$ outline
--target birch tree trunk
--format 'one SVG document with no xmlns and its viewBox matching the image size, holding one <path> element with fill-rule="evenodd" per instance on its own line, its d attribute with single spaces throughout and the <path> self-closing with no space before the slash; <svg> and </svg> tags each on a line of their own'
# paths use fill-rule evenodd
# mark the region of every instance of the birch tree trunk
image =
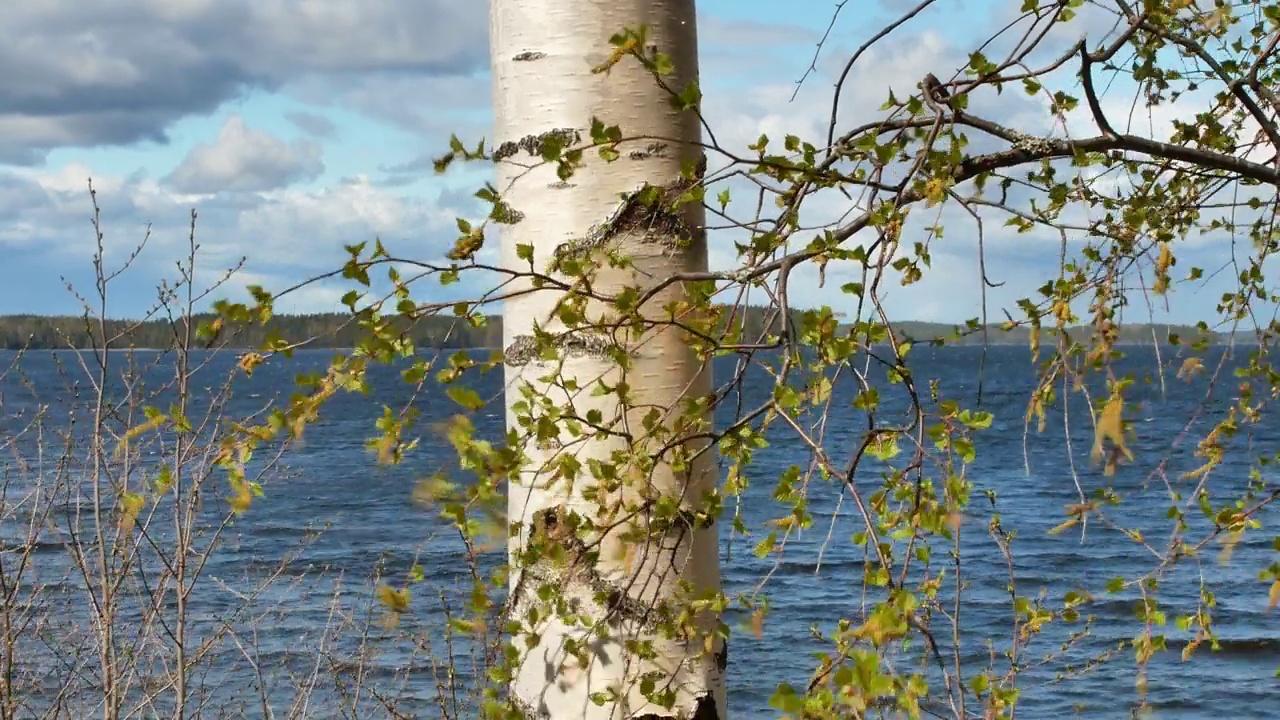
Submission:
<svg viewBox="0 0 1280 720">
<path fill-rule="evenodd" d="M 697 80 L 695 0 L 491 0 L 491 44 L 499 192 L 512 222 L 502 229 L 502 263 L 512 271 L 544 273 L 591 290 L 579 306 L 565 302 L 569 292 L 521 281 L 531 292 L 504 300 L 508 431 L 536 436 L 527 444 L 519 481 L 510 486 L 508 521 L 512 524 L 510 594 L 514 620 L 524 624 L 511 681 L 512 701 L 527 718 L 572 718 L 720 720 L 726 717 L 723 678 L 726 653 L 718 611 L 693 605 L 719 597 L 718 533 L 705 499 L 715 488 L 713 455 L 680 438 L 707 428 L 710 370 L 671 323 L 633 332 L 608 323 L 622 314 L 608 299 L 630 288 L 642 292 L 681 272 L 706 270 L 707 258 L 702 202 L 675 205 L 672 200 L 695 185 L 705 167 L 698 117 L 673 108 L 671 94 L 637 58 L 624 58 L 605 72 L 592 71 L 618 57 L 609 39 L 625 29 L 647 27 L 646 41 L 671 57 L 675 70 L 662 81 L 676 91 Z M 572 176 L 557 175 L 557 162 L 542 162 L 564 144 L 590 144 L 593 119 L 640 140 L 620 142 L 612 162 L 588 148 Z M 667 320 L 691 290 L 678 282 L 658 292 L 637 311 L 648 320 Z"/>
</svg>

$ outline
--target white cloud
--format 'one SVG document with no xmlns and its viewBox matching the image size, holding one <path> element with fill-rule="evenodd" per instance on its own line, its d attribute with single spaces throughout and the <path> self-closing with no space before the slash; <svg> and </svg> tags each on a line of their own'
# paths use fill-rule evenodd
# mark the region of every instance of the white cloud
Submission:
<svg viewBox="0 0 1280 720">
<path fill-rule="evenodd" d="M 256 285 L 279 294 L 288 289 L 288 293 L 275 299 L 273 303 L 274 311 L 279 314 L 308 314 L 332 312 L 343 312 L 347 309 L 340 301 L 350 287 L 334 280 L 319 281 L 294 288 L 299 279 L 287 273 L 266 273 L 242 270 L 231 276 L 219 296 L 234 302 L 252 302 L 252 298 L 244 288 Z"/>
<path fill-rule="evenodd" d="M 25 69 L 0 82 L 0 159 L 38 160 L 47 147 L 162 140 L 176 118 L 204 114 L 253 88 L 311 104 L 311 113 L 285 112 L 308 139 L 286 142 L 231 116 L 213 141 L 190 149 L 182 163 L 162 180 L 116 174 L 95 176 L 109 232 L 109 252 L 122 257 L 152 222 L 154 267 L 169 266 L 185 247 L 190 208 L 200 209 L 199 235 L 208 263 L 222 267 L 247 255 L 250 269 L 237 280 L 277 287 L 342 264 L 342 244 L 382 238 L 398 252 L 427 261 L 441 256 L 454 237 L 453 216 L 476 213 L 474 198 L 449 187 L 470 186 L 473 177 L 453 175 L 439 185 L 425 176 L 433 146 L 455 129 L 469 142 L 488 128 L 489 83 L 480 75 L 484 51 L 483 3 L 449 0 L 302 3 L 298 0 L 124 0 L 110 11 L 65 0 L 48 0 L 15 12 L 0 30 L 0 62 L 16 52 Z M 790 100 L 822 28 L 776 27 L 703 17 L 704 109 L 718 141 L 727 149 L 750 157 L 747 145 L 766 132 L 778 147 L 785 133 L 825 144 L 833 83 L 857 44 L 843 26 L 832 35 L 796 100 Z M 0 173 L 0 249 L 49 250 L 87 258 L 92 249 L 85 181 L 94 168 L 71 164 L 54 170 Z M 880 107 L 891 91 L 900 99 L 913 93 L 926 72 L 948 79 L 967 60 L 968 39 L 927 24 L 906 26 L 862 56 L 842 88 L 838 132 L 883 115 Z M 942 218 L 947 234 L 931 244 L 934 262 L 920 285 L 902 290 L 886 277 L 886 303 L 894 317 L 960 321 L 979 312 L 976 227 L 964 210 L 950 205 Z M 1057 270 L 1057 237 L 1014 235 L 1002 228 L 1004 215 L 984 211 L 988 273 L 1009 285 L 988 291 L 994 316 Z M 1056 124 L 1042 97 L 1028 97 L 1015 83 L 998 96 L 985 89 L 972 98 L 971 110 L 1026 132 L 1049 133 Z M 796 305 L 850 305 L 839 285 L 859 278 L 852 264 L 831 263 L 822 289 L 813 266 L 793 274 L 791 298 Z M 359 115 L 383 120 L 423 142 L 408 142 L 398 163 L 380 154 L 375 166 L 351 155 L 374 146 L 396 158 L 401 144 L 359 133 Z M 806 200 L 804 225 L 824 227 L 859 209 L 858 202 L 826 190 Z M 1107 16 L 1085 10 L 1082 21 L 1054 32 L 1053 50 L 1069 45 L 1083 28 L 1096 37 L 1111 30 Z M 299 293 L 292 308 L 328 310 L 346 288 L 323 284 Z M 711 267 L 726 270 L 739 262 L 730 242 L 744 233 L 722 232 L 712 236 Z M 297 184 L 322 176 L 321 141 L 333 173 L 374 173 L 305 190 Z M 1156 116 L 1155 137 L 1198 107 L 1182 101 Z M 755 197 L 748 183 L 733 181 L 734 213 L 747 220 Z M 477 277 L 463 290 L 422 285 L 421 300 L 469 294 L 483 284 Z M 920 207 L 908 228 L 903 245 L 922 239 L 933 213 Z M 1204 265 L 1224 254 L 1207 238 L 1186 261 Z M 1117 118 L 1128 112 L 1128 97 L 1114 91 L 1104 101 Z M 1089 132 L 1089 114 L 1082 106 L 1070 115 L 1071 132 Z M 1000 18 L 1016 12 L 1022 0 L 1006 0 L 984 8 Z M 971 132 L 971 153 L 1003 145 Z M 1077 80 L 1068 74 L 1056 79 L 1069 91 Z M 863 37 L 877 29 L 862 23 L 853 29 Z M 848 247 L 873 240 L 866 233 L 849 240 Z"/>
<path fill-rule="evenodd" d="M 196 194 L 211 194 L 221 192 L 255 192 L 277 189 L 299 181 L 315 179 L 324 171 L 321 145 L 309 140 L 299 140 L 289 143 L 264 132 L 247 127 L 242 116 L 234 113 L 227 118 L 214 142 L 195 145 L 175 170 L 163 179 L 164 183 L 181 192 Z"/>
<path fill-rule="evenodd" d="M 169 125 L 182 118 L 207 114 L 251 88 L 270 92 L 307 78 L 342 82 L 408 74 L 420 76 L 467 75 L 483 67 L 486 43 L 485 3 L 468 0 L 208 0 L 125 0 L 88 4 L 75 0 L 43 0 L 6 6 L 0 29 L 0 66 L 6 70 L 0 82 L 0 161 L 31 163 L 40 161 L 50 149 L 68 145 L 127 144 L 143 140 L 166 142 Z"/>
<path fill-rule="evenodd" d="M 370 183 L 362 176 L 318 190 L 284 189 L 263 193 L 219 194 L 196 199 L 149 179 L 96 173 L 90 167 L 74 164 L 51 171 L 24 169 L 0 173 L 0 253 L 26 253 L 37 250 L 49 256 L 65 258 L 67 268 L 88 266 L 94 251 L 93 232 L 88 222 L 93 212 L 85 181 L 92 176 L 102 211 L 107 265 L 123 263 L 151 228 L 147 249 L 135 263 L 138 276 L 152 279 L 125 284 L 118 299 L 134 312 L 153 299 L 153 279 L 171 275 L 175 261 L 186 256 L 192 208 L 198 209 L 197 238 L 203 275 L 210 278 L 246 258 L 245 270 L 255 275 L 239 275 L 233 284 L 245 285 L 248 276 L 270 281 L 273 291 L 302 279 L 341 268 L 346 256 L 342 246 L 381 238 L 394 252 L 423 261 L 440 260 L 456 236 L 455 217 L 473 211 L 458 204 L 463 196 L 445 193 L 435 197 L 406 194 Z M 327 308 L 341 292 L 311 290 L 299 294 L 298 307 Z M 29 277 L 32 284 L 59 284 L 58 272 L 47 277 Z"/>
<path fill-rule="evenodd" d="M 335 257 L 341 254 L 341 244 L 371 240 L 377 235 L 407 252 L 419 253 L 432 247 L 440 247 L 439 242 L 423 246 L 421 238 L 440 238 L 448 231 L 451 246 L 456 214 L 452 209 L 440 207 L 433 200 L 403 195 L 371 183 L 367 177 L 359 176 L 334 186 L 313 192 L 285 190 L 264 195 L 260 203 L 237 214 L 237 227 L 243 238 L 255 238 L 252 256 L 273 263 L 299 263 L 314 267 L 316 263 L 308 261 L 317 256 Z"/>
</svg>

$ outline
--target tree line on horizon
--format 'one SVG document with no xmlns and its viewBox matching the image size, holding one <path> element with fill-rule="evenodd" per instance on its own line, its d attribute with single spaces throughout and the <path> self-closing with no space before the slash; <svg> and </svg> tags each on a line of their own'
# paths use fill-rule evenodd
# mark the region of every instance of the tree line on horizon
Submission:
<svg viewBox="0 0 1280 720">
<path fill-rule="evenodd" d="M 273 335 L 314 348 L 348 348 L 356 345 L 365 332 L 351 313 L 318 313 L 274 316 L 265 323 L 236 328 L 218 341 L 233 348 L 259 348 Z M 0 315 L 0 348 L 11 350 L 88 349 L 102 346 L 102 330 L 96 320 L 88 321 L 82 316 Z M 463 319 L 435 316 L 412 319 L 401 315 L 388 318 L 397 331 L 421 348 L 501 348 L 503 333 L 501 315 L 490 315 L 482 327 L 474 327 Z M 893 322 L 893 332 L 900 338 L 916 343 L 935 342 L 950 345 L 1028 345 L 1032 331 L 1025 325 L 988 324 L 986 331 L 976 322 L 958 324 L 916 321 Z M 142 320 L 108 319 L 102 326 L 113 347 L 165 349 L 175 346 L 178 325 L 164 318 Z M 1163 344 L 1198 341 L 1217 343 L 1227 340 L 1228 335 L 1210 330 L 1205 326 L 1135 323 L 1120 326 L 1120 344 L 1151 345 L 1157 339 Z M 755 306 L 739 309 L 733 320 L 742 329 L 741 337 L 754 339 L 764 334 L 767 326 L 776 333 L 778 315 L 776 309 Z M 1073 339 L 1085 343 L 1093 329 L 1085 325 L 1070 329 Z M 214 314 L 194 316 L 198 325 L 213 320 Z M 795 310 L 795 317 L 807 311 Z M 843 323 L 842 331 L 852 327 Z"/>
</svg>

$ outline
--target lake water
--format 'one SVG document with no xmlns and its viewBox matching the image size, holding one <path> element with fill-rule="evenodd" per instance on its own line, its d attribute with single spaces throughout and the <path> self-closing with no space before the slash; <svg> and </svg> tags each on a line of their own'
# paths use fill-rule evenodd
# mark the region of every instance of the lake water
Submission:
<svg viewBox="0 0 1280 720">
<path fill-rule="evenodd" d="M 192 600 L 194 643 L 208 642 L 211 659 L 197 674 L 195 693 L 207 717 L 395 717 L 439 717 L 429 654 L 442 652 L 441 596 L 456 597 L 468 577 L 457 537 L 430 511 L 411 499 L 416 481 L 450 465 L 452 449 L 429 428 L 457 410 L 437 389 L 413 396 L 392 368 L 378 368 L 370 397 L 342 393 L 329 403 L 300 446 L 286 453 L 249 513 L 229 524 Z M 1077 527 L 1053 536 L 1047 531 L 1064 520 L 1064 505 L 1078 500 L 1059 410 L 1049 412 L 1047 433 L 1024 438 L 1022 419 L 1035 376 L 1024 348 L 994 347 L 986 355 L 981 408 L 995 414 L 993 427 L 979 436 L 977 461 L 967 469 L 979 491 L 962 531 L 965 580 L 961 654 L 965 668 L 983 667 L 1007 646 L 1012 625 L 1006 564 L 986 531 L 989 518 L 998 511 L 1003 529 L 1017 532 L 1013 553 L 1017 593 L 1060 605 L 1064 591 L 1085 588 L 1097 598 L 1081 612 L 1095 617 L 1088 636 L 1062 657 L 1037 667 L 1077 627 L 1053 626 L 1026 651 L 1020 718 L 1127 717 L 1138 698 L 1132 648 L 1079 676 L 1059 680 L 1057 675 L 1140 633 L 1135 592 L 1105 593 L 1107 580 L 1150 570 L 1156 558 L 1118 531 L 1092 523 L 1083 539 Z M 85 630 L 88 616 L 84 583 L 63 549 L 76 502 L 65 490 L 83 480 L 85 451 L 73 446 L 70 465 L 56 466 L 58 434 L 74 416 L 82 433 L 91 384 L 71 353 L 0 354 L 0 368 L 18 363 L 0 382 L 5 512 L 0 525 L 6 588 L 18 587 L 43 619 L 15 632 L 18 676 L 31 689 L 25 718 L 52 710 L 59 717 L 87 717 L 98 663 Z M 757 458 L 742 511 L 753 538 L 733 537 L 722 527 L 724 579 L 730 594 L 749 591 L 772 569 L 765 591 L 773 608 L 762 638 L 736 630 L 730 649 L 730 711 L 734 718 L 776 717 L 766 702 L 778 681 L 804 687 L 815 667 L 811 626 L 828 632 L 842 616 L 857 621 L 862 611 L 862 551 L 849 541 L 861 522 L 847 501 L 832 520 L 842 488 L 815 479 L 808 491 L 817 520 L 814 527 L 791 539 L 781 559 L 757 560 L 751 553 L 763 521 L 782 513 L 770 498 L 774 479 L 791 464 L 807 465 L 807 455 L 797 438 L 779 427 Z M 1267 718 L 1280 714 L 1280 623 L 1257 572 L 1275 561 L 1276 512 L 1269 507 L 1258 513 L 1263 527 L 1246 535 L 1228 564 L 1217 563 L 1218 545 L 1209 546 L 1200 562 L 1184 561 L 1164 574 L 1158 596 L 1170 619 L 1168 647 L 1148 668 L 1148 695 L 1156 718 Z M 1179 475 L 1196 465 L 1195 444 L 1221 416 L 1238 381 L 1230 372 L 1242 359 L 1230 357 L 1215 386 L 1210 379 L 1226 348 L 1205 351 L 1206 373 L 1185 382 L 1174 377 L 1182 357 L 1166 348 L 1163 384 L 1153 351 L 1130 347 L 1120 369 L 1147 377 L 1133 389 L 1136 460 L 1108 478 L 1088 461 L 1092 435 L 1081 397 L 1073 395 L 1069 425 L 1078 480 L 1088 493 L 1109 486 L 1125 500 L 1113 517 L 1141 530 L 1152 546 L 1163 550 L 1169 531 L 1167 488 L 1155 471 L 1164 460 L 1164 478 L 1185 493 L 1196 483 Z M 270 362 L 234 383 L 227 417 L 245 416 L 291 390 L 296 373 L 323 370 L 331 353 L 317 350 Z M 943 395 L 972 405 L 977 399 L 980 348 L 916 348 L 911 365 L 923 392 L 929 379 L 940 379 Z M 400 467 L 378 467 L 364 445 L 384 404 L 396 409 L 411 400 L 422 415 L 422 444 Z M 1209 487 L 1217 504 L 1242 491 L 1251 467 L 1243 458 L 1280 450 L 1280 425 L 1270 418 L 1233 439 L 1229 459 L 1210 476 Z M 841 465 L 865 433 L 866 416 L 850 407 L 855 388 L 846 375 L 838 385 L 823 444 Z M 1188 635 L 1172 627 L 1174 615 L 1195 611 L 1202 578 L 1215 594 L 1219 652 L 1203 647 L 1189 663 L 1179 660 Z M 163 626 L 132 599 L 121 609 L 121 630 L 155 671 L 166 657 Z M 410 610 L 395 627 L 385 626 L 370 590 L 379 573 L 400 582 L 417 562 L 427 579 L 414 587 Z M 38 499 L 55 504 L 23 577 L 14 578 L 14 558 L 29 529 L 19 523 Z M 144 547 L 125 587 L 135 598 L 158 592 L 145 578 L 161 567 L 167 520 L 154 525 L 157 548 Z M 474 417 L 480 435 L 497 439 L 503 430 L 497 373 L 471 380 L 480 396 L 496 400 Z M 233 368 L 235 357 L 221 354 L 200 369 L 195 385 L 217 387 Z M 890 421 L 905 407 L 901 390 L 873 371 Z M 768 397 L 768 376 L 755 371 L 743 385 L 746 408 Z M 142 352 L 152 383 L 171 373 L 171 359 Z M 880 480 L 871 468 L 856 478 L 861 490 L 871 493 Z M 217 521 L 226 505 L 206 501 L 205 524 Z M 31 493 L 40 481 L 65 492 L 36 499 Z M 944 656 L 951 658 L 950 632 L 937 619 Z M 32 420 L 43 416 L 43 465 Z M 154 475 L 154 450 L 144 450 L 142 473 Z M 732 359 L 714 368 L 719 382 L 733 375 Z M 716 418 L 722 425 L 733 419 L 733 398 Z M 1280 482 L 1270 467 L 1262 467 L 1263 482 Z M 950 565 L 939 545 L 934 563 Z M 76 678 L 59 694 L 59 678 Z M 1194 539 L 1208 526 L 1194 520 Z M 226 487 L 216 479 L 206 495 Z M 146 695 L 141 679 L 132 698 Z M 108 395 L 124 396 L 117 382 Z M 982 495 L 994 490 L 994 508 Z M 297 687 L 315 687 L 306 699 Z"/>
</svg>

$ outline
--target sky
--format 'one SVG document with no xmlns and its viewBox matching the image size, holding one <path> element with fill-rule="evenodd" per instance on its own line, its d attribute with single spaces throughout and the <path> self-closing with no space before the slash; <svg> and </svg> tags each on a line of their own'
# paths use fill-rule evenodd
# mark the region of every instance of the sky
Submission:
<svg viewBox="0 0 1280 720">
<path fill-rule="evenodd" d="M 479 169 L 436 176 L 429 161 L 445 150 L 451 132 L 473 145 L 491 129 L 486 3 L 473 0 L 128 0 L 89 4 L 79 0 L 43 0 L 8 8 L 0 34 L 0 153 L 0 313 L 76 314 L 93 286 L 94 235 L 88 180 L 97 191 L 107 268 L 132 263 L 111 285 L 108 315 L 138 317 L 154 304 L 158 282 L 174 278 L 187 252 L 193 208 L 197 213 L 197 283 L 209 283 L 245 258 L 242 268 L 210 296 L 242 299 L 247 283 L 279 290 L 341 266 L 344 245 L 380 238 L 402 254 L 434 261 L 453 244 L 456 217 L 475 217 L 479 207 L 471 193 L 489 178 Z M 846 0 L 797 98 L 791 98 L 838 6 L 831 0 L 782 3 L 759 0 L 701 0 L 698 19 L 705 114 L 723 144 L 742 149 L 761 133 L 792 133 L 816 142 L 824 136 L 835 76 L 854 49 L 905 9 L 901 0 Z M 927 72 L 949 78 L 999 18 L 1012 18 L 1022 0 L 942 0 L 860 60 L 841 99 L 843 126 L 873 116 L 890 91 L 909 95 Z M 890 289 L 885 302 L 895 319 L 959 322 L 978 315 L 982 304 L 973 226 L 957 213 L 954 228 L 933 246 L 933 268 L 918 287 Z M 994 226 L 986 233 L 987 274 L 1003 286 L 986 291 L 992 319 L 1055 273 L 1059 247 L 1053 238 L 1011 235 Z M 852 309 L 837 288 L 854 277 L 850 268 L 832 265 L 822 288 L 812 276 L 797 281 L 792 303 Z M 1157 320 L 1187 321 L 1209 316 L 1224 287 L 1179 287 Z M 306 287 L 280 301 L 279 312 L 333 311 L 349 285 L 331 281 Z M 1050 132 L 1042 106 L 1024 96 L 991 108 L 1004 120 L 1028 131 Z M 1189 244 L 1183 263 L 1214 269 L 1228 259 L 1224 244 L 1204 239 Z M 711 234 L 712 265 L 723 270 L 734 263 L 730 239 Z M 836 196 L 819 200 L 813 212 L 833 218 L 847 210 Z M 425 301 L 445 297 L 434 284 L 420 286 L 416 298 Z M 1064 30 L 1066 42 L 1094 27 L 1087 22 Z"/>
</svg>

